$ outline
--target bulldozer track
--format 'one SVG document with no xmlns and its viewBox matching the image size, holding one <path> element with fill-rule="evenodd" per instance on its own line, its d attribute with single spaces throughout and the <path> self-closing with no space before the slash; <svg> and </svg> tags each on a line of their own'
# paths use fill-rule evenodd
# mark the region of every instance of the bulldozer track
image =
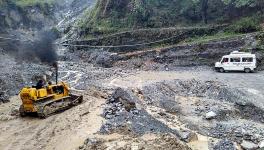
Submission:
<svg viewBox="0 0 264 150">
<path fill-rule="evenodd" d="M 64 98 L 60 100 L 55 101 L 51 100 L 46 101 L 48 102 L 43 103 L 38 106 L 37 105 L 38 109 L 37 113 L 40 118 L 46 118 L 52 115 L 68 109 L 79 104 L 80 103 L 82 103 L 83 97 L 81 96 L 77 96 L 71 95 L 71 96 Z"/>
</svg>

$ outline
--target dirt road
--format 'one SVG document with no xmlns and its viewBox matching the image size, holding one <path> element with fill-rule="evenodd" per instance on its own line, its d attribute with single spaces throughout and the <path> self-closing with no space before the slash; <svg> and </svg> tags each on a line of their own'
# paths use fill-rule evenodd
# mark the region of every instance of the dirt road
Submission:
<svg viewBox="0 0 264 150">
<path fill-rule="evenodd" d="M 52 116 L 46 119 L 41 119 L 30 117 L 20 118 L 16 116 L 10 117 L 10 111 L 15 109 L 20 105 L 20 101 L 17 97 L 13 97 L 10 103 L 4 104 L 0 106 L 0 149 L 4 150 L 35 149 L 64 149 L 70 150 L 74 149 L 83 144 L 86 138 L 93 137 L 95 133 L 99 130 L 103 120 L 100 116 L 101 112 L 101 106 L 105 101 L 102 99 L 98 99 L 93 97 L 85 96 L 85 100 L 83 104 L 75 107 L 62 113 Z"/>
<path fill-rule="evenodd" d="M 105 99 L 95 97 L 86 90 L 84 93 L 84 103 L 64 112 L 50 117 L 44 120 L 32 117 L 20 118 L 17 114 L 17 110 L 20 104 L 20 99 L 16 96 L 12 98 L 10 103 L 0 105 L 0 149 L 7 150 L 20 149 L 24 150 L 29 149 L 61 149 L 70 150 L 75 149 L 82 145 L 87 138 L 103 138 L 107 147 L 117 148 L 123 146 L 125 140 L 128 145 L 130 140 L 135 140 L 127 136 L 115 134 L 101 136 L 98 132 L 105 120 L 101 116 Z M 194 79 L 203 81 L 214 80 L 232 88 L 241 89 L 257 97 L 250 99 L 252 103 L 264 108 L 264 103 L 262 100 L 264 96 L 263 88 L 264 80 L 264 72 L 253 73 L 249 74 L 241 73 L 218 73 L 208 68 L 186 68 L 175 71 L 139 71 L 135 73 L 127 73 L 122 75 L 112 76 L 105 78 L 104 87 L 140 88 L 157 82 L 177 80 L 189 80 Z M 93 75 L 92 73 L 81 71 L 77 72 L 67 71 L 62 72 L 62 79 L 73 81 L 71 85 L 75 85 L 76 83 L 86 79 L 86 74 Z M 194 149 L 201 146 L 205 149 L 208 147 L 209 143 L 207 138 L 199 134 L 198 142 L 188 144 Z M 158 116 L 159 108 L 149 112 L 154 118 Z M 171 122 L 165 120 L 164 124 L 175 126 L 175 120 Z M 152 108 L 152 106 L 148 106 L 146 109 Z M 161 117 L 159 121 L 164 122 Z M 199 141 L 205 144 L 199 144 Z M 145 140 L 142 136 L 139 142 L 142 138 Z"/>
<path fill-rule="evenodd" d="M 239 89 L 246 92 L 257 98 L 249 98 L 250 102 L 260 107 L 264 108 L 264 100 L 263 102 L 264 94 L 264 72 L 262 71 L 255 73 L 250 73 L 248 74 L 241 72 L 218 73 L 211 69 L 206 67 L 207 68 L 195 68 L 191 69 L 191 68 L 182 69 L 178 71 L 140 71 L 135 74 L 127 75 L 126 77 L 118 78 L 113 79 L 108 85 L 119 87 L 131 87 L 129 88 L 137 87 L 139 88 L 147 85 L 152 83 L 172 80 L 178 79 L 181 80 L 189 80 L 194 79 L 204 81 L 217 81 L 232 88 Z"/>
</svg>

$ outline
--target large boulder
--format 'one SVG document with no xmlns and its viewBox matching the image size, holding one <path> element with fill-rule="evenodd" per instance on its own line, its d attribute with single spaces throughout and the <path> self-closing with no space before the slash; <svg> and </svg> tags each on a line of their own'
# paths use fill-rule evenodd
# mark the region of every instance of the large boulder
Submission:
<svg viewBox="0 0 264 150">
<path fill-rule="evenodd" d="M 257 150 L 258 149 L 258 145 L 252 142 L 248 141 L 245 141 L 245 140 L 241 143 L 241 147 L 246 150 Z"/>
<path fill-rule="evenodd" d="M 118 57 L 115 53 L 111 53 L 106 51 L 99 50 L 91 53 L 88 61 L 92 63 L 97 66 L 101 67 L 108 68 L 112 67 L 113 63 L 118 59 Z"/>
<path fill-rule="evenodd" d="M 121 102 L 126 110 L 129 111 L 136 108 L 136 102 L 138 101 L 138 97 L 136 97 L 134 93 L 130 90 L 129 89 L 117 88 L 111 96 L 110 101 L 116 101 Z"/>
</svg>

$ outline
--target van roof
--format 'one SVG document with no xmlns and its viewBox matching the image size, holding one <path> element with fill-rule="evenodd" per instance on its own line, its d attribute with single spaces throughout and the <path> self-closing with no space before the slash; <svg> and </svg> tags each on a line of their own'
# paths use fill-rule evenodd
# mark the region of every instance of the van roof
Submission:
<svg viewBox="0 0 264 150">
<path fill-rule="evenodd" d="M 236 57 L 256 57 L 256 55 L 254 54 L 249 53 L 245 52 L 242 52 L 234 51 L 229 54 L 231 55 L 226 55 L 222 57 L 233 57 L 231 56 Z"/>
<path fill-rule="evenodd" d="M 248 52 L 244 52 L 234 51 L 230 53 L 230 55 L 233 54 L 252 54 Z"/>
</svg>

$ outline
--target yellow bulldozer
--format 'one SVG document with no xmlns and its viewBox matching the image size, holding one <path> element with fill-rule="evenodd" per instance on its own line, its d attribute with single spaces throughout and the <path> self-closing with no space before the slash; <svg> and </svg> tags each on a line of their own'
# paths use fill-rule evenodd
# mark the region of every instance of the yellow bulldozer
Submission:
<svg viewBox="0 0 264 150">
<path fill-rule="evenodd" d="M 62 82 L 58 83 L 58 69 L 56 69 L 56 84 L 52 84 L 50 83 L 46 86 L 43 84 L 41 85 L 42 80 L 40 80 L 36 86 L 28 87 L 23 88 L 20 93 L 20 97 L 22 101 L 22 105 L 21 105 L 19 110 L 20 114 L 20 116 L 24 117 L 28 114 L 36 113 L 39 117 L 44 118 L 48 117 L 48 116 L 57 112 L 60 111 L 67 109 L 80 103 L 83 101 L 83 96 L 79 96 L 71 94 L 70 93 L 70 89 L 68 85 L 66 83 Z"/>
</svg>

